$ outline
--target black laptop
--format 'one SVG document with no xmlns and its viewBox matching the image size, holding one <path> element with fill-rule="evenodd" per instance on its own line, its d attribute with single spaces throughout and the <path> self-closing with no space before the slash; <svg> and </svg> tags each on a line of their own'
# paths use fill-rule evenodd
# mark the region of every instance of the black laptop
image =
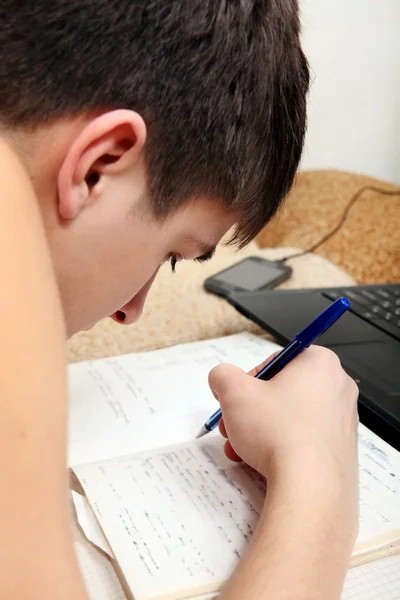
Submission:
<svg viewBox="0 0 400 600">
<path fill-rule="evenodd" d="M 351 303 L 351 307 L 336 324 L 318 340 L 318 344 L 332 349 L 339 357 L 345 370 L 357 381 L 360 392 L 359 407 L 360 421 L 400 451 L 400 284 L 390 284 L 289 291 L 276 291 L 242 292 L 232 293 L 227 299 L 237 310 L 269 332 L 282 344 L 287 343 L 334 300 L 341 296 L 347 297 Z"/>
</svg>

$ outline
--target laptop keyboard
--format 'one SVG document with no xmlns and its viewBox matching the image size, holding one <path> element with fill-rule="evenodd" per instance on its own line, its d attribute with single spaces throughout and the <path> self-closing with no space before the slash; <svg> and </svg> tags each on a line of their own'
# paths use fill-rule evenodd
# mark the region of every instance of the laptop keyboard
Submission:
<svg viewBox="0 0 400 600">
<path fill-rule="evenodd" d="M 392 285 L 356 286 L 324 291 L 322 294 L 333 301 L 342 296 L 347 297 L 351 303 L 350 310 L 354 313 L 396 338 L 400 340 L 400 284 L 398 285 Z"/>
</svg>

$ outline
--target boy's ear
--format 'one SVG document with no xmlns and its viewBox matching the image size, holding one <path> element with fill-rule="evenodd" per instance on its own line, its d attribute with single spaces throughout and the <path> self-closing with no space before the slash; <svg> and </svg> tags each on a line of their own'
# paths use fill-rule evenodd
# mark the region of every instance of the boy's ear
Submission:
<svg viewBox="0 0 400 600">
<path fill-rule="evenodd" d="M 83 208 L 92 202 L 101 194 L 105 178 L 109 176 L 118 175 L 133 168 L 140 158 L 146 139 L 146 126 L 141 116 L 133 111 L 120 109 L 108 112 L 92 120 L 79 134 L 70 148 L 59 171 L 58 182 L 59 212 L 64 219 L 74 219 Z"/>
</svg>

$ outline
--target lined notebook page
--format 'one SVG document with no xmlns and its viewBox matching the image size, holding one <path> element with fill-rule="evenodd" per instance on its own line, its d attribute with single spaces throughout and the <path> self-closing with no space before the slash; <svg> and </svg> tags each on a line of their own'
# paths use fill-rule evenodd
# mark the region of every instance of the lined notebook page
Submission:
<svg viewBox="0 0 400 600">
<path fill-rule="evenodd" d="M 360 528 L 355 550 L 358 555 L 362 557 L 362 548 L 371 548 L 371 540 L 376 540 L 374 547 L 393 537 L 400 538 L 400 453 L 395 450 L 360 423 L 359 430 L 359 461 L 360 483 Z"/>
<path fill-rule="evenodd" d="M 351 569 L 347 575 L 342 600 L 400 600 L 400 555 L 397 555 Z"/>
<path fill-rule="evenodd" d="M 222 442 L 218 434 L 210 434 L 204 441 L 161 449 L 156 451 L 78 467 L 76 471 L 119 565 L 136 600 L 147 600 L 166 597 L 178 599 L 217 591 L 229 576 L 246 548 L 257 522 L 265 498 L 265 481 L 254 470 L 231 463 L 224 455 Z"/>
<path fill-rule="evenodd" d="M 180 345 L 147 353 L 134 354 L 77 364 L 69 366 L 69 464 L 73 466 L 114 457 L 181 442 L 194 438 L 203 422 L 217 409 L 218 405 L 208 387 L 208 372 L 220 362 L 230 362 L 246 370 L 256 366 L 280 347 L 275 344 L 247 332 L 222 338 Z"/>
</svg>

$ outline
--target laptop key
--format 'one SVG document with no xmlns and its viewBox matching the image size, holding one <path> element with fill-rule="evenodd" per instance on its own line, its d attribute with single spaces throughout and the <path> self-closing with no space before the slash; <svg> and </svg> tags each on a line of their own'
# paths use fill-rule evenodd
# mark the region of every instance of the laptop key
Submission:
<svg viewBox="0 0 400 600">
<path fill-rule="evenodd" d="M 392 302 L 389 300 L 385 300 L 381 297 L 378 296 L 374 299 L 373 304 L 378 305 L 384 309 L 389 310 L 394 306 L 394 302 Z M 363 301 L 365 302 L 367 306 L 371 306 L 372 301 L 363 297 Z"/>
<path fill-rule="evenodd" d="M 364 289 L 361 289 L 361 294 L 365 297 L 374 302 L 376 302 L 376 294 L 373 293 L 368 290 Z"/>
<path fill-rule="evenodd" d="M 387 291 L 380 289 L 378 289 L 377 291 L 377 295 L 378 294 L 384 298 L 387 299 L 389 298 L 389 295 Z"/>
<path fill-rule="evenodd" d="M 360 294 L 355 292 L 351 290 L 345 290 L 344 293 L 349 300 L 355 302 L 360 305 L 366 307 L 370 307 L 371 303 L 369 299 L 367 299 Z"/>
<path fill-rule="evenodd" d="M 392 303 L 391 302 L 386 300 L 386 301 L 379 302 L 382 307 L 383 308 L 387 309 L 391 307 L 392 305 Z"/>
<path fill-rule="evenodd" d="M 345 291 L 343 293 L 339 291 L 327 290 L 329 291 L 325 291 L 323 295 L 332 300 L 336 300 L 341 297 L 345 295 L 347 295 Z"/>
<path fill-rule="evenodd" d="M 384 318 L 386 317 L 387 312 L 378 305 L 375 305 L 371 307 L 371 311 L 376 315 L 380 316 Z"/>
</svg>

